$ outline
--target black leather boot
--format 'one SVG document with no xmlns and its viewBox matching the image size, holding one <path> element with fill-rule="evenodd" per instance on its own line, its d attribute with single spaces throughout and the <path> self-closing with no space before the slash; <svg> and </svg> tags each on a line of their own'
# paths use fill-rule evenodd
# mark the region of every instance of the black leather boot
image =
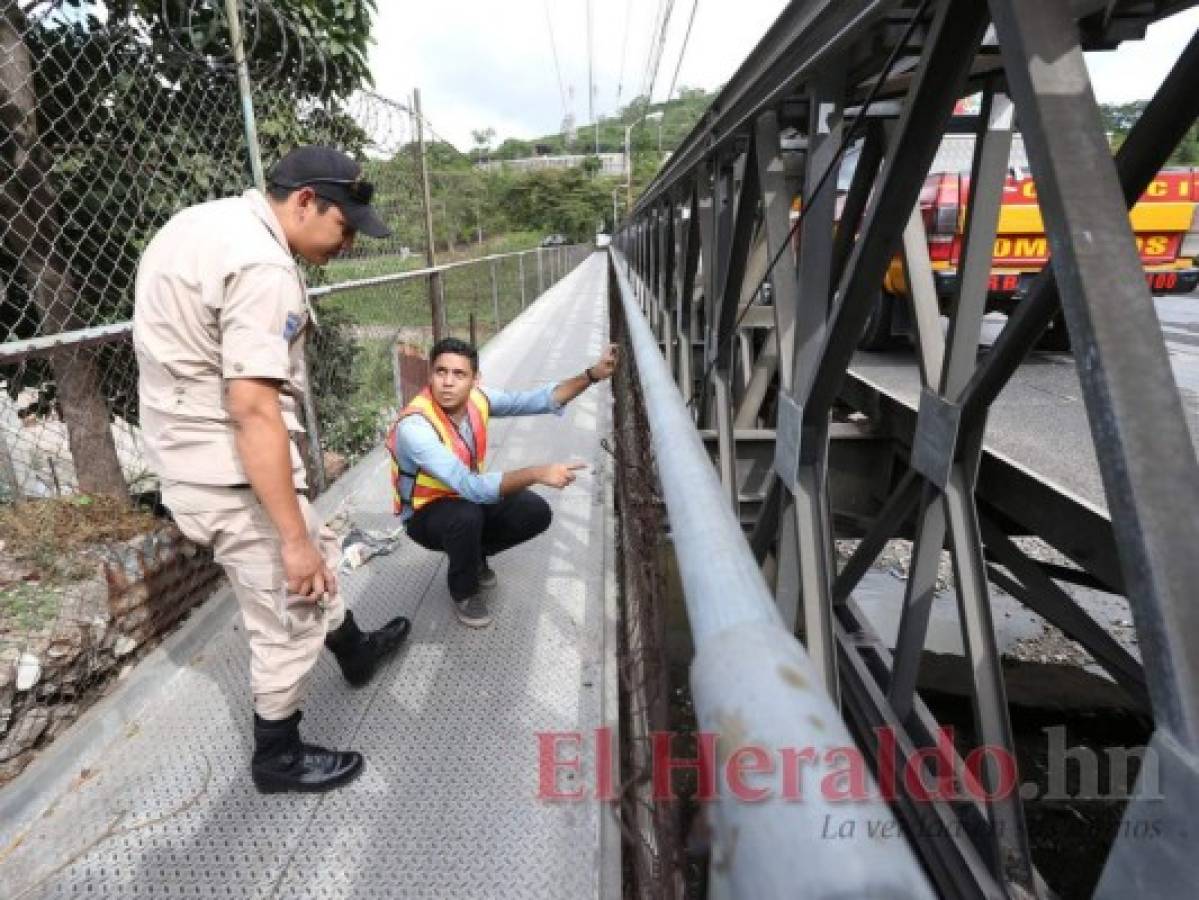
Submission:
<svg viewBox="0 0 1199 900">
<path fill-rule="evenodd" d="M 397 617 L 379 629 L 371 632 L 363 632 L 355 622 L 352 612 L 347 609 L 343 625 L 326 636 L 325 645 L 334 655 L 347 682 L 354 687 L 364 686 L 371 680 L 381 662 L 397 650 L 410 630 L 410 621 L 402 616 Z"/>
<path fill-rule="evenodd" d="M 271 793 L 287 791 L 308 792 L 320 792 L 334 789 L 352 781 L 363 770 L 364 760 L 360 753 L 352 751 L 339 752 L 303 743 L 298 735 L 301 713 L 297 711 L 284 720 L 266 720 L 255 714 L 254 721 L 255 748 L 251 766 L 253 780 L 260 793 Z"/>
</svg>

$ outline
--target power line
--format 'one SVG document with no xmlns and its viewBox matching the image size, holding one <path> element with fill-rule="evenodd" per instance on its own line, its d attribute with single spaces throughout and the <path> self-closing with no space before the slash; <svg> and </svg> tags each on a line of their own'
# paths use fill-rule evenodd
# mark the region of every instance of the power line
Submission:
<svg viewBox="0 0 1199 900">
<path fill-rule="evenodd" d="M 647 89 L 652 68 L 655 48 L 659 44 L 658 37 L 661 30 L 662 18 L 666 0 L 659 0 L 652 25 L 641 82 L 640 94 L 646 97 L 648 103 Z"/>
<path fill-rule="evenodd" d="M 652 100 L 653 91 L 664 50 L 669 23 L 674 5 L 674 0 L 667 0 L 663 19 L 658 37 L 658 44 L 654 59 L 647 95 L 647 100 Z"/>
<path fill-rule="evenodd" d="M 693 0 L 693 4 L 686 31 L 680 51 L 675 70 L 670 85 L 670 87 L 665 99 L 669 101 L 673 96 L 678 77 L 688 44 L 695 18 L 699 0 Z"/>
<path fill-rule="evenodd" d="M 627 46 L 630 27 L 632 4 L 633 0 L 629 0 L 626 9 L 626 17 L 620 66 L 620 72 L 618 80 L 617 104 L 618 106 L 622 95 L 623 83 L 623 74 L 625 66 Z"/>
<path fill-rule="evenodd" d="M 593 72 L 593 42 L 592 19 L 592 5 L 591 0 L 587 0 L 586 7 L 586 33 L 588 64 L 588 81 L 589 91 L 588 106 L 589 118 L 593 124 L 595 137 L 595 153 L 599 153 L 599 128 L 594 109 L 595 92 Z"/>
<path fill-rule="evenodd" d="M 563 110 L 564 117 L 569 114 L 564 83 L 562 77 L 557 51 L 550 10 L 549 0 L 545 0 L 544 4 L 547 24 L 553 59 Z"/>
</svg>

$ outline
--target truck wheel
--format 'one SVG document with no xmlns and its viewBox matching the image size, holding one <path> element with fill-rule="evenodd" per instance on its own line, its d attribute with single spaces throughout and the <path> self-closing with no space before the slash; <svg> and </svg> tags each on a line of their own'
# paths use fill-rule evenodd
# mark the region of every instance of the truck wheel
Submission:
<svg viewBox="0 0 1199 900">
<path fill-rule="evenodd" d="M 889 349 L 895 344 L 892 330 L 895 296 L 880 289 L 874 300 L 869 318 L 857 345 L 859 349 L 875 351 Z"/>
<path fill-rule="evenodd" d="M 1071 348 L 1070 336 L 1063 316 L 1059 311 L 1052 319 L 1050 324 L 1041 337 L 1036 346 L 1038 350 L 1054 352 L 1069 352 Z"/>
</svg>

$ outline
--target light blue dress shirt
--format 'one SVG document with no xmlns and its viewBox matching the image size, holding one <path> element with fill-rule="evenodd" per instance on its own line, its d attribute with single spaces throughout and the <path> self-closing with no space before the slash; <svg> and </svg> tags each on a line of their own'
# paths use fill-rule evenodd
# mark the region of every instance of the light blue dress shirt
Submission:
<svg viewBox="0 0 1199 900">
<path fill-rule="evenodd" d="M 436 478 L 468 501 L 481 504 L 493 504 L 499 501 L 502 472 L 473 473 L 443 442 L 430 422 L 421 415 L 410 415 L 400 422 L 396 437 L 396 454 L 401 474 L 401 490 L 404 496 L 410 495 L 416 471 L 422 470 Z M 488 399 L 492 418 L 552 413 L 562 415 L 564 407 L 554 401 L 553 392 L 558 384 L 550 383 L 540 388 L 526 391 L 512 392 L 489 387 L 479 387 Z M 476 446 L 469 416 L 463 416 L 457 427 L 468 448 L 474 453 Z M 405 506 L 404 521 L 411 515 L 411 509 Z"/>
</svg>

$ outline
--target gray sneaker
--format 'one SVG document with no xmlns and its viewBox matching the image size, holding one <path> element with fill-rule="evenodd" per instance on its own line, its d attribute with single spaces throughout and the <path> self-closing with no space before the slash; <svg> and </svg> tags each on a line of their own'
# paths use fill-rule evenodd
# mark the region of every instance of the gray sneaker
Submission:
<svg viewBox="0 0 1199 900">
<path fill-rule="evenodd" d="M 488 626 L 492 620 L 487 604 L 480 594 L 476 594 L 461 600 L 454 601 L 457 617 L 464 624 L 470 627 L 481 628 Z"/>
<path fill-rule="evenodd" d="M 489 590 L 495 588 L 498 582 L 496 574 L 491 568 L 484 557 L 479 569 L 478 582 L 480 588 Z"/>
</svg>

